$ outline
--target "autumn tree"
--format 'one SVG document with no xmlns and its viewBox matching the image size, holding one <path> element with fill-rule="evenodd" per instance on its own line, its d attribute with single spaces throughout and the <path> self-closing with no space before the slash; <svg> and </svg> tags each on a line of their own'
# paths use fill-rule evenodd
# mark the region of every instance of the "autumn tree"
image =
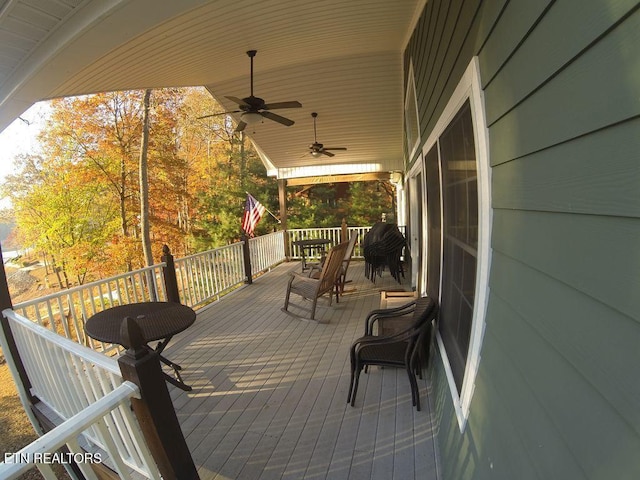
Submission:
<svg viewBox="0 0 640 480">
<path fill-rule="evenodd" d="M 132 91 L 128 92 L 114 92 L 54 100 L 52 104 L 52 114 L 47 125 L 43 130 L 41 141 L 46 155 L 68 156 L 72 161 L 85 164 L 93 169 L 96 180 L 105 182 L 118 205 L 121 233 L 123 237 L 133 236 L 134 232 L 131 228 L 131 223 L 137 215 L 136 201 L 137 183 L 137 163 L 141 130 L 142 92 Z"/>
<path fill-rule="evenodd" d="M 147 89 L 143 98 L 143 105 L 142 136 L 140 148 L 139 173 L 140 218 L 140 224 L 143 254 L 146 266 L 153 266 L 153 257 L 150 232 L 149 207 L 148 159 L 149 141 L 149 125 L 150 121 L 149 116 L 151 93 L 151 89 Z"/>
<path fill-rule="evenodd" d="M 24 242 L 47 254 L 64 278 L 63 283 L 68 287 L 73 276 L 75 282 L 82 283 L 93 265 L 103 261 L 103 246 L 118 228 L 113 221 L 114 213 L 113 205 L 108 200 L 107 189 L 105 185 L 93 181 L 92 172 L 81 165 L 62 157 L 28 155 L 22 157 L 15 163 L 19 173 L 7 177 L 4 187 L 6 192 L 10 192 L 16 220 Z"/>
<path fill-rule="evenodd" d="M 174 254 L 180 256 L 228 244 L 239 239 L 241 219 L 247 191 L 271 211 L 279 211 L 276 180 L 267 177 L 264 165 L 244 134 L 235 132 L 234 122 L 203 88 L 174 88 L 154 90 L 153 95 L 143 91 L 115 92 L 52 101 L 52 113 L 41 137 L 40 154 L 22 158 L 6 187 L 15 207 L 17 223 L 27 244 L 36 246 L 54 256 L 62 269 L 77 281 L 110 275 L 142 266 L 159 257 L 163 243 L 170 245 Z M 379 220 L 381 212 L 392 212 L 393 189 L 388 182 L 349 183 L 288 188 L 289 222 L 290 227 L 338 226 L 345 216 L 351 224 L 371 224 Z M 267 233 L 278 227 L 277 220 L 266 214 L 257 226 L 256 235 Z M 143 256 L 142 239 L 147 233 L 150 252 Z M 149 135 L 142 135 L 146 124 Z"/>
</svg>

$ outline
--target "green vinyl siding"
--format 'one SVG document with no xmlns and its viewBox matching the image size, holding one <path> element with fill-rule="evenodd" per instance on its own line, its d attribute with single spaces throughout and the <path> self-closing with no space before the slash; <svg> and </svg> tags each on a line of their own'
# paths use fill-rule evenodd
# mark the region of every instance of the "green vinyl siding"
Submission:
<svg viewBox="0 0 640 480">
<path fill-rule="evenodd" d="M 483 54 L 479 57 L 481 70 L 483 74 L 482 82 L 484 88 L 491 81 L 504 65 L 511 62 L 511 57 L 520 50 L 518 47 L 532 30 L 532 26 L 536 24 L 554 2 L 553 0 L 537 0 L 528 2 L 518 1 L 510 1 L 505 4 L 499 20 L 495 25 L 491 35 L 486 38 L 486 42 L 482 49 Z"/>
<path fill-rule="evenodd" d="M 453 33 L 447 32 L 443 33 L 450 36 L 449 42 L 443 42 L 441 47 L 446 50 L 447 54 L 444 59 L 435 79 L 431 84 L 431 91 L 426 94 L 426 101 L 421 120 L 421 126 L 425 132 L 430 132 L 434 127 L 438 119 L 464 72 L 467 68 L 474 52 L 474 43 L 473 39 L 477 28 L 473 22 L 477 17 L 481 2 L 468 0 L 464 2 L 462 10 L 458 13 L 451 9 L 447 10 L 450 15 L 457 15 Z"/>
<path fill-rule="evenodd" d="M 638 385 L 633 381 L 635 366 L 628 363 L 628 356 L 621 352 L 636 350 L 640 337 L 636 323 L 614 309 L 541 272 L 504 255 L 494 253 L 492 276 L 492 299 L 487 324 L 486 357 L 491 358 L 497 351 L 488 352 L 496 341 L 503 350 L 493 367 L 489 361 L 482 370 L 490 376 L 489 382 L 504 395 L 508 405 L 507 420 L 518 425 L 519 435 L 529 437 L 525 447 L 534 458 L 535 468 L 545 472 L 540 478 L 558 478 L 631 479 L 640 478 L 640 464 L 636 453 L 640 447 L 637 429 L 639 413 L 637 409 Z M 560 474 L 575 462 L 583 472 L 569 476 Z M 488 455 L 498 455 L 498 450 L 486 449 Z M 518 281 L 520 288 L 513 289 L 513 281 Z"/>
<path fill-rule="evenodd" d="M 500 12 L 492 7 L 481 8 L 481 0 L 434 0 L 428 1 L 423 14 L 418 23 L 416 31 L 410 41 L 405 54 L 405 69 L 410 59 L 413 63 L 416 86 L 416 90 L 421 98 L 418 102 L 418 114 L 422 141 L 424 142 L 435 125 L 458 81 L 466 69 L 476 48 L 477 32 L 491 29 L 491 20 L 486 17 L 497 16 Z M 443 24 L 436 29 L 436 19 Z M 491 15 L 483 14 L 488 9 Z M 440 47 L 435 51 L 436 44 Z M 412 162 L 416 159 L 408 159 Z"/>
<path fill-rule="evenodd" d="M 547 149 L 531 154 L 516 161 L 504 163 L 493 170 L 493 208 L 557 212 L 568 212 L 593 215 L 640 217 L 640 162 L 638 157 L 640 150 L 640 118 L 631 120 L 558 145 L 552 149 Z M 613 157 L 615 162 L 609 161 Z"/>
<path fill-rule="evenodd" d="M 640 56 L 637 49 L 640 44 L 640 8 L 628 17 L 606 36 L 600 40 L 540 88 L 490 126 L 490 134 L 492 165 L 496 165 L 513 159 L 637 116 L 639 112 L 640 84 Z M 485 97 L 488 104 L 491 97 Z"/>
<path fill-rule="evenodd" d="M 494 214 L 493 235 L 494 250 L 520 260 L 531 267 L 543 272 L 584 294 L 614 308 L 631 319 L 640 328 L 640 254 L 636 254 L 640 245 L 640 223 L 637 219 L 602 216 L 577 215 L 565 213 L 527 212 L 512 210 L 496 210 Z M 640 336 L 636 347 L 640 348 Z M 574 319 L 578 325 L 581 319 Z M 637 351 L 628 353 L 638 355 Z M 635 368 L 639 365 L 631 363 Z"/>
<path fill-rule="evenodd" d="M 638 0 L 628 0 L 612 2 L 599 2 L 579 0 L 554 2 L 536 26 L 524 40 L 513 39 L 510 43 L 522 41 L 522 45 L 508 59 L 504 58 L 510 53 L 503 53 L 499 58 L 494 54 L 488 42 L 483 51 L 488 52 L 481 57 L 481 67 L 484 74 L 483 81 L 486 95 L 491 97 L 492 101 L 487 106 L 487 121 L 490 125 L 550 79 L 574 60 L 579 58 L 586 46 L 595 42 L 629 13 Z M 510 31 L 510 24 L 501 19 L 501 24 Z M 502 35 L 495 35 L 491 38 L 503 40 Z M 562 38 L 558 39 L 558 32 L 562 32 Z M 572 22 L 567 22 L 567 18 L 573 18 Z M 539 1 L 530 3 L 537 6 Z"/>
<path fill-rule="evenodd" d="M 490 292 L 480 364 L 466 429 L 460 433 L 440 355 L 432 355 L 432 396 L 437 422 L 441 471 L 443 480 L 526 479 L 640 479 L 640 386 L 636 371 L 640 361 L 640 14 L 640 2 L 628 0 L 483 1 L 465 0 L 429 0 L 405 51 L 405 65 L 413 61 L 422 141 L 427 139 L 473 55 L 479 56 L 490 142 L 493 217 Z"/>
</svg>

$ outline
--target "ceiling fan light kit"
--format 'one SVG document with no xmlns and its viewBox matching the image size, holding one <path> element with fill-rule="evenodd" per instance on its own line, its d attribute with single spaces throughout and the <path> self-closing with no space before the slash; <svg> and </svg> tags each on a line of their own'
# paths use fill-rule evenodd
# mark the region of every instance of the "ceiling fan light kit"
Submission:
<svg viewBox="0 0 640 480">
<path fill-rule="evenodd" d="M 263 117 L 260 113 L 254 112 L 244 112 L 241 116 L 242 121 L 248 125 L 252 125 L 258 123 L 262 121 Z"/>
</svg>

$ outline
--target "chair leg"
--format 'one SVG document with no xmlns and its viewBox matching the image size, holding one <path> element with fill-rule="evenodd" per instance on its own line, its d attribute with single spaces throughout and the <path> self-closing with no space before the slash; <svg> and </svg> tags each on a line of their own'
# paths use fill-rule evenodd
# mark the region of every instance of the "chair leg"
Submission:
<svg viewBox="0 0 640 480">
<path fill-rule="evenodd" d="M 355 377 L 353 385 L 353 388 L 350 396 L 351 406 L 353 407 L 355 404 L 355 400 L 359 383 L 359 378 L 362 367 L 358 364 L 355 369 Z"/>
<path fill-rule="evenodd" d="M 351 403 L 353 393 L 353 389 L 355 378 L 355 371 L 353 367 L 353 365 L 351 369 L 350 381 L 349 390 L 347 400 L 347 404 Z"/>
<path fill-rule="evenodd" d="M 291 288 L 292 282 L 293 284 L 294 277 L 292 276 L 289 281 L 288 284 L 285 299 L 284 310 L 286 311 L 288 310 L 289 300 L 290 300 Z"/>
<path fill-rule="evenodd" d="M 407 365 L 406 369 L 409 379 L 412 395 L 412 404 L 416 407 L 417 411 L 420 411 L 420 406 L 419 389 L 416 378 L 411 365 Z"/>
<path fill-rule="evenodd" d="M 317 303 L 317 296 L 315 296 L 312 303 L 311 315 L 311 319 L 314 320 L 315 320 L 315 315 Z"/>
<path fill-rule="evenodd" d="M 350 378 L 350 382 L 348 396 L 347 401 L 348 405 L 351 401 L 352 394 L 355 377 L 355 363 L 356 365 L 355 357 L 355 353 L 353 349 L 355 347 L 352 347 L 350 351 L 350 365 L 351 369 Z"/>
</svg>

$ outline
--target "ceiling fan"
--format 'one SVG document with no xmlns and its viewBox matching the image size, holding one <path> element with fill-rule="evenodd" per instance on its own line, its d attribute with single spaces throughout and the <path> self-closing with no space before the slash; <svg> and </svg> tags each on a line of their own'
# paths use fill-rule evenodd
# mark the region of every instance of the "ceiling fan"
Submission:
<svg viewBox="0 0 640 480">
<path fill-rule="evenodd" d="M 243 131 L 247 125 L 258 123 L 264 118 L 266 118 L 286 126 L 294 125 L 294 121 L 274 113 L 270 110 L 289 108 L 302 108 L 301 102 L 295 101 L 280 102 L 267 104 L 262 98 L 254 96 L 253 81 L 253 60 L 257 52 L 256 50 L 250 50 L 246 52 L 250 59 L 251 64 L 250 83 L 250 96 L 242 99 L 232 96 L 226 96 L 226 98 L 238 104 L 238 109 L 230 111 L 202 116 L 197 119 L 201 119 L 219 115 L 224 115 L 234 113 L 240 113 L 241 120 L 234 131 L 238 132 Z"/>
<path fill-rule="evenodd" d="M 321 143 L 317 143 L 316 126 L 316 119 L 318 115 L 315 111 L 310 115 L 313 117 L 314 127 L 314 142 L 309 147 L 309 154 L 314 157 L 317 158 L 321 157 L 321 155 L 325 155 L 331 157 L 336 155 L 332 153 L 328 150 L 340 150 L 345 151 L 348 149 L 345 147 L 334 147 L 332 148 L 326 147 Z"/>
</svg>

